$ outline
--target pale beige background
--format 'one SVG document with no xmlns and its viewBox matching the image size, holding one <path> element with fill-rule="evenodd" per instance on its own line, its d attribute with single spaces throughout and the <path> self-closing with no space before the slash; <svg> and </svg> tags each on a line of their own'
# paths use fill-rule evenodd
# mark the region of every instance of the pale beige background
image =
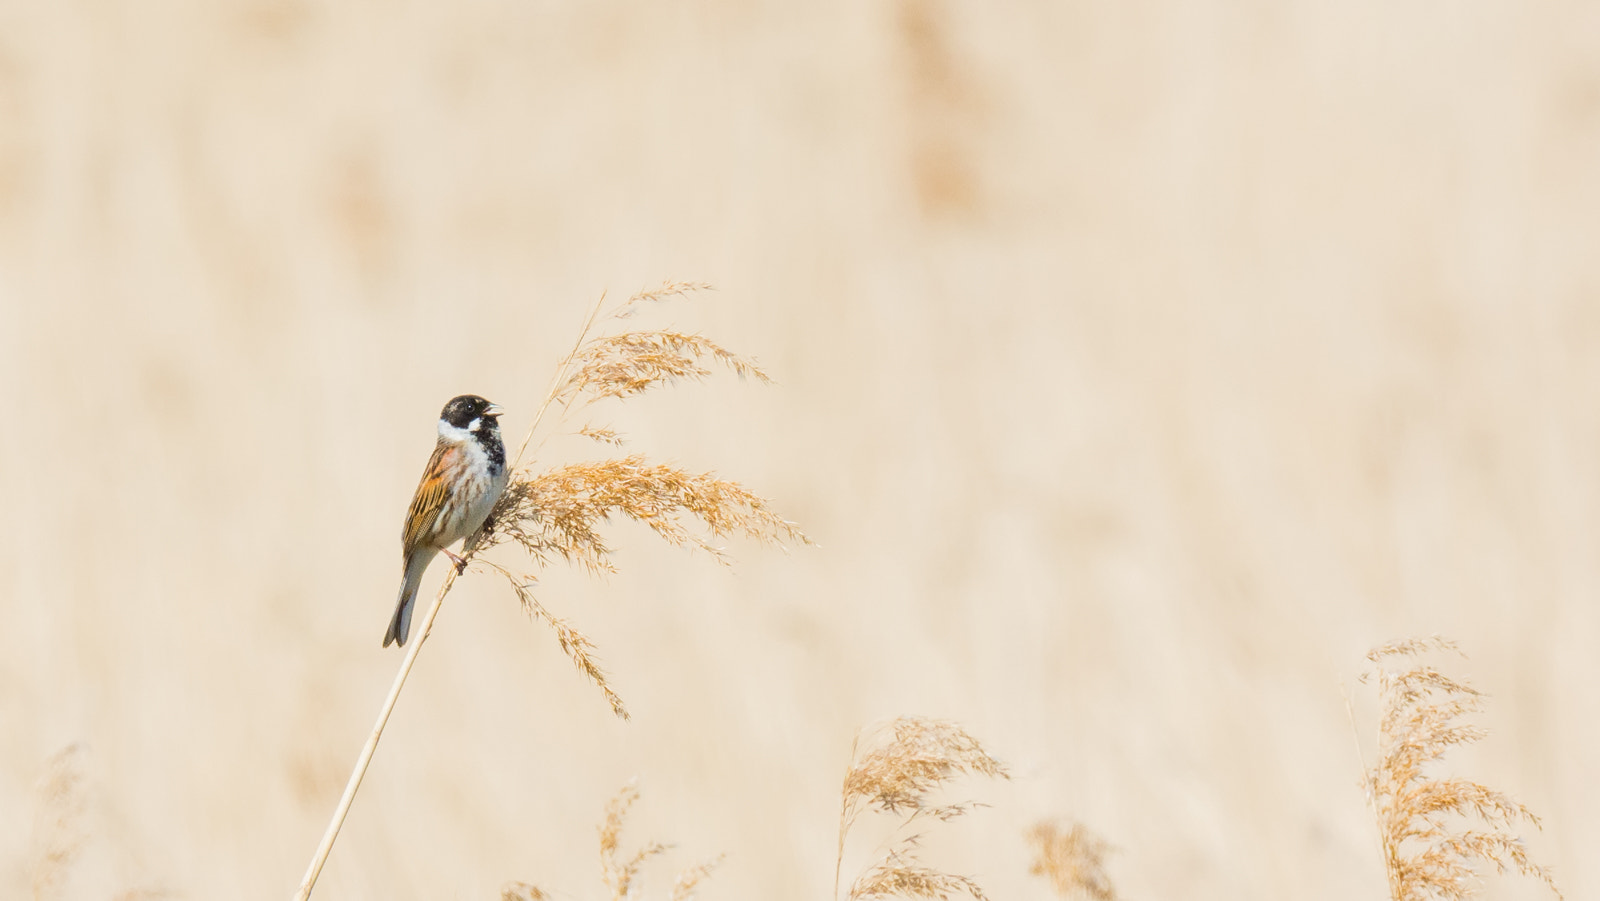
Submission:
<svg viewBox="0 0 1600 901">
<path fill-rule="evenodd" d="M 606 797 L 635 775 L 645 795 L 628 835 L 678 842 L 669 865 L 726 852 L 704 898 L 826 899 L 832 872 L 838 785 L 855 728 L 903 712 L 959 719 L 1016 769 L 1014 783 L 963 787 L 994 806 L 950 828 L 929 857 L 979 879 L 996 899 L 1046 898 L 1020 834 L 1040 817 L 1082 818 L 1117 845 L 1111 872 L 1128 899 L 1380 899 L 1385 889 L 1346 701 L 1366 648 L 1395 637 L 1443 632 L 1473 653 L 1460 671 L 1492 694 L 1488 739 L 1458 769 L 1517 795 L 1547 818 L 1533 844 L 1575 900 L 1600 895 L 1600 729 L 1600 5 L 1580 2 L 964 2 L 957 0 L 647 3 L 4 0 L 0 19 L 0 896 L 27 897 L 38 782 L 52 753 L 85 744 L 88 842 L 61 894 L 78 900 L 156 889 L 186 899 L 286 897 L 299 878 L 400 655 L 378 647 L 398 579 L 398 528 L 444 399 L 470 389 L 502 402 L 520 435 L 589 303 L 675 277 L 718 287 L 647 322 L 702 331 L 768 365 L 780 385 L 690 385 L 606 413 L 637 450 L 744 480 L 804 526 L 821 547 L 786 553 L 735 542 L 735 569 L 660 548 L 638 527 L 614 530 L 624 573 L 604 583 L 551 570 L 541 596 L 595 638 L 636 718 L 622 724 L 493 579 L 469 577 L 446 608 L 323 880 L 326 898 L 489 899 L 511 879 L 536 880 L 564 899 L 599 898 L 593 831 Z M 1492 882 L 1490 898 L 1536 897 L 1522 882 Z M 1370 729 L 1371 706 L 1355 694 L 1355 725 Z"/>
</svg>

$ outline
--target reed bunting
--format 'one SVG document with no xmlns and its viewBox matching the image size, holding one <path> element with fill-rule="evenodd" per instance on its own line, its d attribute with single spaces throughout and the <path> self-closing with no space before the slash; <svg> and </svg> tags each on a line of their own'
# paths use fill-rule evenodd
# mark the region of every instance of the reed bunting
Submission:
<svg viewBox="0 0 1600 901">
<path fill-rule="evenodd" d="M 421 578 L 434 556 L 443 551 L 460 569 L 466 562 L 446 547 L 474 534 L 483 524 L 506 487 L 509 475 L 497 418 L 503 411 L 496 405 L 476 395 L 462 395 L 446 403 L 437 425 L 438 440 L 409 509 L 403 533 L 403 581 L 393 617 L 384 640 L 385 648 L 392 643 L 405 644 Z"/>
</svg>

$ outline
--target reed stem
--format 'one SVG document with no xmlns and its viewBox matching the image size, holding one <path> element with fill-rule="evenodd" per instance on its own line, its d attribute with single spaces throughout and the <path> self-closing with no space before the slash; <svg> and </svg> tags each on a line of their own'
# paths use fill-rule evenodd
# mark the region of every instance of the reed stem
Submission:
<svg viewBox="0 0 1600 901">
<path fill-rule="evenodd" d="M 342 826 L 406 680 L 440 610 L 445 597 L 455 582 L 456 572 L 451 569 L 422 622 L 420 629 L 402 661 L 392 686 L 382 705 L 373 730 L 363 747 L 338 805 L 295 896 L 295 901 L 308 900 Z"/>
</svg>

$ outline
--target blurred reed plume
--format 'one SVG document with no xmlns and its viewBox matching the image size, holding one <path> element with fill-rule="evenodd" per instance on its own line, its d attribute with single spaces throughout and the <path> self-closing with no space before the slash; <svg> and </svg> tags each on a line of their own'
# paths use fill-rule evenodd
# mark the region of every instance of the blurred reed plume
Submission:
<svg viewBox="0 0 1600 901">
<path fill-rule="evenodd" d="M 1028 842 L 1035 847 L 1035 860 L 1029 872 L 1048 878 L 1057 894 L 1062 898 L 1077 897 L 1100 901 L 1115 901 L 1117 896 L 1104 867 L 1104 857 L 1110 849 L 1109 844 L 1081 823 L 1074 823 L 1064 831 L 1057 823 L 1046 821 L 1037 824 L 1027 832 Z"/>
<path fill-rule="evenodd" d="M 612 901 L 637 901 L 643 896 L 635 883 L 645 862 L 670 850 L 671 846 L 651 841 L 629 855 L 621 852 L 621 834 L 628 812 L 641 795 L 632 782 L 622 788 L 616 797 L 608 802 L 604 819 L 599 828 L 599 851 L 602 879 Z M 679 872 L 668 897 L 670 901 L 691 901 L 698 886 L 721 861 L 719 857 L 689 867 Z M 501 901 L 545 901 L 551 896 L 534 885 L 518 882 L 502 889 Z"/>
<path fill-rule="evenodd" d="M 901 717 L 875 731 L 864 746 L 858 735 L 843 784 L 833 897 L 839 897 L 840 874 L 848 834 L 862 812 L 871 810 L 901 818 L 886 851 L 852 883 L 847 897 L 851 900 L 891 897 L 947 898 L 954 894 L 967 894 L 981 901 L 986 897 L 978 884 L 968 877 L 943 872 L 923 865 L 917 856 L 922 835 L 916 828 L 931 821 L 948 821 L 982 805 L 969 801 L 938 805 L 930 804 L 930 794 L 960 776 L 970 774 L 1009 779 L 1005 765 L 989 755 L 975 738 L 954 723 L 917 717 Z"/>
<path fill-rule="evenodd" d="M 1462 721 L 1483 708 L 1483 696 L 1478 690 L 1412 658 L 1429 652 L 1460 652 L 1454 642 L 1437 638 L 1401 640 L 1376 648 L 1366 656 L 1372 667 L 1360 680 L 1377 684 L 1383 713 L 1378 728 L 1378 762 L 1366 775 L 1369 799 L 1377 819 L 1392 901 L 1457 901 L 1474 895 L 1478 881 L 1473 862 L 1492 864 L 1499 874 L 1512 870 L 1543 882 L 1558 898 L 1562 896 L 1547 868 L 1530 860 L 1523 842 L 1514 830 L 1519 822 L 1539 827 L 1540 821 L 1529 809 L 1507 795 L 1470 780 L 1436 775 L 1431 771 L 1449 750 L 1484 739 L 1485 731 Z"/>
<path fill-rule="evenodd" d="M 63 883 L 86 838 L 83 822 L 89 804 L 83 786 L 83 760 L 86 753 L 82 745 L 75 743 L 58 752 L 50 759 L 38 792 L 40 806 L 34 821 L 31 872 L 32 898 L 36 901 L 61 897 Z"/>
</svg>

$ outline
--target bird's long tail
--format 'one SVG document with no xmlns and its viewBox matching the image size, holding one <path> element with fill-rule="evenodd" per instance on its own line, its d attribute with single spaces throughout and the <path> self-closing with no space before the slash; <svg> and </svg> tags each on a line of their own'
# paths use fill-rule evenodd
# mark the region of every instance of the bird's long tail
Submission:
<svg viewBox="0 0 1600 901">
<path fill-rule="evenodd" d="M 408 560 L 404 578 L 399 594 L 395 611 L 384 640 L 384 648 L 393 643 L 404 646 L 409 636 L 410 624 L 422 576 L 434 554 L 416 553 Z"/>
</svg>

